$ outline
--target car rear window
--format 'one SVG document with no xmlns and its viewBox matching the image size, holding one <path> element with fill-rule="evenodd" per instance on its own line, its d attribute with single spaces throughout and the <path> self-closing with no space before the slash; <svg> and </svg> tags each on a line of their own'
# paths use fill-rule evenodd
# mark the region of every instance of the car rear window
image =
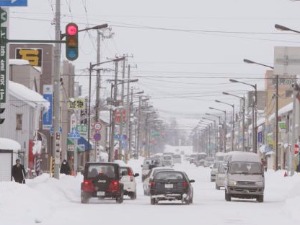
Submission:
<svg viewBox="0 0 300 225">
<path fill-rule="evenodd" d="M 154 177 L 154 179 L 172 180 L 180 180 L 184 179 L 183 175 L 182 174 L 178 172 L 166 171 L 161 171 L 157 173 Z"/>
<path fill-rule="evenodd" d="M 125 175 L 133 176 L 133 172 L 131 168 L 129 167 L 120 167 L 120 174 L 121 176 L 124 172 L 124 176 Z"/>
<path fill-rule="evenodd" d="M 113 165 L 90 165 L 88 169 L 88 172 L 87 177 L 90 178 L 95 178 L 98 174 L 102 173 L 111 178 L 115 178 L 116 176 L 115 169 Z"/>
</svg>

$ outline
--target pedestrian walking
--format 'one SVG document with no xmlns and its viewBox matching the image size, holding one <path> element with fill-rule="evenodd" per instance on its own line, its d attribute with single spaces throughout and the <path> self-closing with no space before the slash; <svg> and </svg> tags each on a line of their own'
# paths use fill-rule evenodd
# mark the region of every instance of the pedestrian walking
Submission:
<svg viewBox="0 0 300 225">
<path fill-rule="evenodd" d="M 25 183 L 26 172 L 23 165 L 20 163 L 20 159 L 18 159 L 17 158 L 16 163 L 12 168 L 12 175 L 15 181 L 16 182 L 21 183 Z"/>
<path fill-rule="evenodd" d="M 70 175 L 71 173 L 71 169 L 68 162 L 66 161 L 68 160 L 63 160 L 62 165 L 61 163 L 60 173 L 67 174 L 65 175 Z"/>
</svg>

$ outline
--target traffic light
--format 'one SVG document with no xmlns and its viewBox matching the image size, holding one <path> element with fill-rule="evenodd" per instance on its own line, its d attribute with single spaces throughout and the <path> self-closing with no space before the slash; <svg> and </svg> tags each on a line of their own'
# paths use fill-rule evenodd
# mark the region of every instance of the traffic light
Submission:
<svg viewBox="0 0 300 225">
<path fill-rule="evenodd" d="M 5 109 L 6 108 L 0 108 L 0 115 L 4 113 Z M 4 118 L 0 118 L 0 124 L 3 124 L 5 119 Z"/>
<path fill-rule="evenodd" d="M 78 49 L 78 26 L 74 23 L 70 23 L 66 25 L 66 57 L 67 59 L 72 61 L 77 59 L 79 54 Z"/>
</svg>

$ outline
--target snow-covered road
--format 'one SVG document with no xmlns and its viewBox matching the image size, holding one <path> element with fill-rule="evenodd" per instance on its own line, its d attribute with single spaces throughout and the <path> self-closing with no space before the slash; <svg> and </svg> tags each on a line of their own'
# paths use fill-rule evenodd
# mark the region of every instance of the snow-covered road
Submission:
<svg viewBox="0 0 300 225">
<path fill-rule="evenodd" d="M 254 200 L 246 200 L 234 199 L 230 202 L 226 202 L 224 198 L 224 190 L 216 190 L 214 182 L 210 182 L 210 168 L 197 167 L 188 163 L 176 165 L 176 169 L 185 170 L 190 178 L 197 180 L 194 184 L 194 203 L 190 205 L 183 205 L 179 202 L 163 202 L 158 205 L 150 205 L 149 197 L 143 195 L 141 180 L 138 176 L 138 195 L 136 200 L 127 199 L 120 205 L 111 200 L 99 201 L 95 198 L 88 204 L 81 205 L 80 200 L 80 184 L 82 177 L 61 176 L 60 181 L 51 178 L 46 174 L 29 181 L 24 185 L 8 182 L 0 182 L 0 225 L 26 225 L 40 223 L 46 225 L 74 225 L 87 224 L 91 225 L 108 224 L 115 224 L 130 225 L 141 224 L 145 225 L 162 224 L 181 225 L 187 223 L 191 225 L 196 224 L 214 225 L 231 224 L 235 225 L 284 224 L 295 224 L 300 222 L 298 217 L 300 196 L 300 174 L 290 177 L 283 177 L 283 171 L 270 171 L 266 173 L 265 203 L 259 203 Z M 129 163 L 135 171 L 141 173 L 140 161 L 132 161 Z"/>
</svg>

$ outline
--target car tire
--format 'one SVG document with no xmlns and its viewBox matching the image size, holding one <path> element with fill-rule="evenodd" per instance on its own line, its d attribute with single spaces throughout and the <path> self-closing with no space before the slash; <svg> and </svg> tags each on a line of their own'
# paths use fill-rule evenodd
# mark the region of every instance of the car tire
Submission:
<svg viewBox="0 0 300 225">
<path fill-rule="evenodd" d="M 124 194 L 122 190 L 120 197 L 119 195 L 116 199 L 116 202 L 120 204 L 123 203 L 123 198 L 124 200 L 123 196 L 124 198 Z"/>
<path fill-rule="evenodd" d="M 135 192 L 131 192 L 130 194 L 130 198 L 133 200 L 135 200 L 137 196 L 136 191 Z"/>
<path fill-rule="evenodd" d="M 87 204 L 89 200 L 89 198 L 85 195 L 87 194 L 82 193 L 81 196 L 81 203 L 83 204 Z"/>
<path fill-rule="evenodd" d="M 157 202 L 155 198 L 150 198 L 150 201 L 151 205 L 155 205 Z"/>
<path fill-rule="evenodd" d="M 225 200 L 227 201 L 231 201 L 231 198 L 230 193 L 229 195 L 225 189 Z"/>
<path fill-rule="evenodd" d="M 257 201 L 259 202 L 263 202 L 264 200 L 264 195 L 259 195 L 261 196 L 257 196 Z"/>
<path fill-rule="evenodd" d="M 191 197 L 190 200 L 190 204 L 193 204 L 193 197 Z"/>
<path fill-rule="evenodd" d="M 144 195 L 147 196 L 150 194 L 145 190 L 144 191 Z"/>
</svg>

